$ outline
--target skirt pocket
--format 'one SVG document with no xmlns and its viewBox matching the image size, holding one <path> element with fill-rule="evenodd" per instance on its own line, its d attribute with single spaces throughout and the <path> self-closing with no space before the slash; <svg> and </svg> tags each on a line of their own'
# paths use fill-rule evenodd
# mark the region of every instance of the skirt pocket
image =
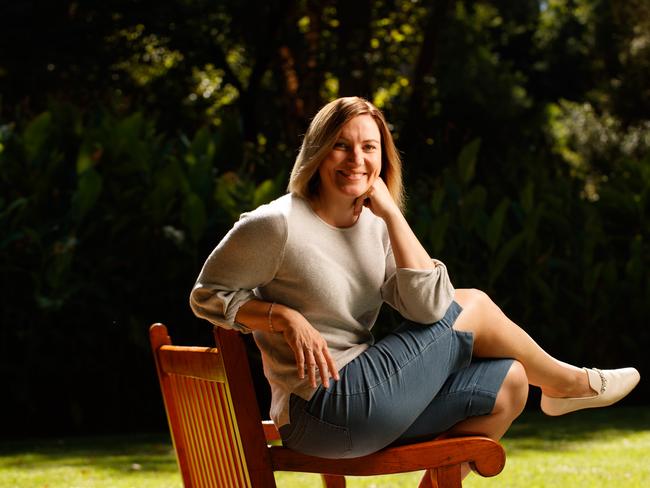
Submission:
<svg viewBox="0 0 650 488">
<path fill-rule="evenodd" d="M 331 459 L 343 458 L 352 449 L 350 435 L 348 428 L 329 423 L 314 416 L 305 410 L 306 401 L 291 394 L 290 424 L 281 427 L 280 432 L 285 446 L 296 451 L 309 455 Z"/>
</svg>

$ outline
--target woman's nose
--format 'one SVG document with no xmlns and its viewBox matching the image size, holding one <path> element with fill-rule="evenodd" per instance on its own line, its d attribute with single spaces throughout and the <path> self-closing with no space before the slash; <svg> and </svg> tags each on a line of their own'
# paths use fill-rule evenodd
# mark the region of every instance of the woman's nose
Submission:
<svg viewBox="0 0 650 488">
<path fill-rule="evenodd" d="M 354 147 L 350 149 L 349 156 L 349 161 L 357 164 L 361 164 L 363 161 L 363 152 L 361 148 Z"/>
</svg>

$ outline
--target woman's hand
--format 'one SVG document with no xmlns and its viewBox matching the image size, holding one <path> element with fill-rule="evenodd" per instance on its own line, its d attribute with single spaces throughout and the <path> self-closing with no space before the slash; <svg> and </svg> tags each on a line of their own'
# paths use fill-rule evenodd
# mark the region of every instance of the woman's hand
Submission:
<svg viewBox="0 0 650 488">
<path fill-rule="evenodd" d="M 377 216 L 383 219 L 386 224 L 397 268 L 404 268 L 424 270 L 432 269 L 436 266 L 413 232 L 391 195 L 382 179 L 378 177 L 366 192 L 355 200 L 354 207 L 354 215 L 360 215 L 363 206 L 367 207 Z"/>
<path fill-rule="evenodd" d="M 299 378 L 304 379 L 306 370 L 312 387 L 316 388 L 316 367 L 318 367 L 321 381 L 325 388 L 329 387 L 329 380 L 330 376 L 335 380 L 339 379 L 338 371 L 334 361 L 330 354 L 325 340 L 318 330 L 314 328 L 300 312 L 282 304 L 253 299 L 243 304 L 239 309 L 236 316 L 236 321 L 254 330 L 259 330 L 269 333 L 282 333 L 285 340 L 294 353 Z"/>
<path fill-rule="evenodd" d="M 365 193 L 356 199 L 354 205 L 354 215 L 358 216 L 361 212 L 363 206 L 367 207 L 376 215 L 386 221 L 401 212 L 391 195 L 386 185 L 382 179 L 378 177 L 368 189 Z"/>
<path fill-rule="evenodd" d="M 297 311 L 288 309 L 289 313 L 284 315 L 286 320 L 281 330 L 286 341 L 294 353 L 299 378 L 304 379 L 306 370 L 311 385 L 314 389 L 317 385 L 316 378 L 316 367 L 318 369 L 323 386 L 328 389 L 330 376 L 335 380 L 339 379 L 338 371 L 334 361 L 329 352 L 326 341 L 318 331 Z"/>
</svg>

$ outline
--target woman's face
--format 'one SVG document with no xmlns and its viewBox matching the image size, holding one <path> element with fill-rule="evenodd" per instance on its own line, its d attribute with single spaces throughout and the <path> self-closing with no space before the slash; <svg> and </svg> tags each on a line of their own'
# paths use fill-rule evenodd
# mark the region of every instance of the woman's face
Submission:
<svg viewBox="0 0 650 488">
<path fill-rule="evenodd" d="M 355 117 L 347 122 L 344 126 L 330 153 L 321 163 L 319 169 L 320 182 L 319 193 L 320 198 L 329 199 L 336 199 L 345 198 L 353 200 L 364 194 L 379 176 L 381 171 L 381 133 L 372 115 L 364 114 Z"/>
</svg>

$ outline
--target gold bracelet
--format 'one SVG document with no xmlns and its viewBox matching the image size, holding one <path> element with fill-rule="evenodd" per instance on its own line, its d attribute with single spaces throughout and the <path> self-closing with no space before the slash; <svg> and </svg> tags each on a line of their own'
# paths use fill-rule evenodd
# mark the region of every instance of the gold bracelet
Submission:
<svg viewBox="0 0 650 488">
<path fill-rule="evenodd" d="M 268 317 L 267 315 L 268 320 L 269 328 L 271 332 L 275 333 L 276 331 L 273 326 L 272 319 L 272 313 L 273 307 L 275 304 L 275 302 L 272 302 L 270 305 L 268 312 Z"/>
</svg>

